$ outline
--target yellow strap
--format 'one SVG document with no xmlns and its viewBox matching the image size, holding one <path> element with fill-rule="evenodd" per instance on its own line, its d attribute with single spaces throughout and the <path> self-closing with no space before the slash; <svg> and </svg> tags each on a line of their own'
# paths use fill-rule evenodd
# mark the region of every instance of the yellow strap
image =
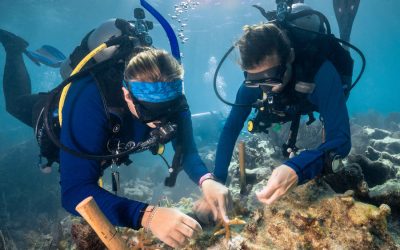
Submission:
<svg viewBox="0 0 400 250">
<path fill-rule="evenodd" d="M 98 183 L 99 187 L 103 188 L 103 180 L 101 176 L 98 180 Z"/>
<path fill-rule="evenodd" d="M 249 120 L 247 126 L 248 131 L 251 132 L 253 131 L 254 127 L 254 122 L 251 120 Z"/>
<path fill-rule="evenodd" d="M 158 155 L 162 155 L 164 153 L 165 149 L 165 145 L 163 144 L 159 144 L 157 152 Z"/>
<path fill-rule="evenodd" d="M 263 101 L 267 100 L 268 97 L 266 93 L 264 91 L 263 93 Z M 264 106 L 259 109 L 262 111 L 264 111 L 265 107 L 264 109 Z"/>
<path fill-rule="evenodd" d="M 86 63 L 102 50 L 108 47 L 105 43 L 102 43 L 82 59 L 79 63 L 74 69 L 70 75 L 71 76 L 77 73 L 84 67 Z M 61 127 L 62 124 L 62 111 L 66 97 L 67 94 L 71 84 L 72 83 L 68 83 L 63 89 L 59 100 L 58 111 L 59 121 Z"/>
</svg>

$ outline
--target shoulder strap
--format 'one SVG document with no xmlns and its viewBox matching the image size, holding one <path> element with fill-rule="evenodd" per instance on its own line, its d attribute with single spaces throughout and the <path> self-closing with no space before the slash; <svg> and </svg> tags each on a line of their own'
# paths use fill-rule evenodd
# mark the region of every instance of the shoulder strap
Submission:
<svg viewBox="0 0 400 250">
<path fill-rule="evenodd" d="M 179 173 L 183 168 L 182 163 L 183 154 L 183 150 L 181 145 L 176 145 L 175 152 L 170 170 L 170 174 L 169 176 L 165 178 L 164 185 L 169 187 L 173 187 L 175 185 L 177 177 Z"/>
<path fill-rule="evenodd" d="M 312 82 L 321 65 L 328 59 L 333 64 L 340 75 L 345 93 L 347 95 L 351 86 L 351 81 L 354 62 L 349 52 L 344 48 L 340 44 L 334 37 L 333 35 L 321 35 L 307 41 L 308 42 L 301 41 L 297 41 L 295 36 L 292 35 L 291 38 L 294 46 L 296 57 L 294 64 L 294 68 L 295 76 L 297 81 Z"/>
<path fill-rule="evenodd" d="M 123 98 L 123 95 L 121 90 L 123 77 L 124 63 L 117 63 L 115 66 L 96 72 L 92 74 L 98 83 L 101 91 L 103 93 L 104 97 L 105 104 L 107 108 L 124 110 L 128 108 Z"/>
</svg>

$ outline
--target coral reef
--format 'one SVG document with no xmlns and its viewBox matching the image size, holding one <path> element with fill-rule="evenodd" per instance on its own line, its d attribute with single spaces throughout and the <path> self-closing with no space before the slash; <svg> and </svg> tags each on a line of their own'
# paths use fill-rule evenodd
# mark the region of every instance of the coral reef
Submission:
<svg viewBox="0 0 400 250">
<path fill-rule="evenodd" d="M 153 195 L 153 191 L 152 189 L 154 186 L 153 182 L 148 178 L 144 180 L 142 179 L 129 180 L 128 182 L 122 183 L 121 188 L 123 191 L 123 195 L 127 198 L 149 203 L 151 200 Z"/>
<path fill-rule="evenodd" d="M 69 216 L 64 219 L 63 230 L 66 230 L 65 237 L 59 244 L 56 248 L 61 250 L 65 249 L 92 250 L 92 249 L 105 250 L 106 248 L 104 244 L 96 234 L 94 230 L 80 217 L 75 217 Z M 122 238 L 126 243 L 127 249 L 138 250 L 144 250 L 167 249 L 168 247 L 161 242 L 156 240 L 153 236 L 141 229 L 138 231 L 128 228 L 119 227 L 117 229 Z"/>
<path fill-rule="evenodd" d="M 49 246 L 56 247 L 59 237 L 58 223 L 66 214 L 61 207 L 60 202 L 60 191 L 58 179 L 59 175 L 57 171 L 57 166 L 53 166 L 53 172 L 47 175 L 42 174 L 36 165 L 38 161 L 38 149 L 35 141 L 31 140 L 7 148 L 7 150 L 4 154 L 0 154 L 0 194 L 0 229 L 8 246 L 0 249 L 49 249 Z"/>
<path fill-rule="evenodd" d="M 337 176 L 335 180 L 328 181 L 332 187 L 338 192 L 342 192 L 344 187 L 355 190 L 358 197 L 368 202 L 378 205 L 382 203 L 388 204 L 392 209 L 395 214 L 400 214 L 400 208 L 400 140 L 398 131 L 392 131 L 364 126 L 365 127 L 358 127 L 356 132 L 353 135 L 353 145 L 359 145 L 354 147 L 351 153 L 348 157 L 347 163 L 344 170 Z M 348 180 L 348 176 L 353 176 L 352 181 Z"/>
<path fill-rule="evenodd" d="M 245 165 L 246 171 L 246 189 L 244 193 L 240 193 L 240 176 L 238 155 L 238 151 L 236 148 L 233 154 L 232 160 L 229 167 L 227 185 L 229 185 L 232 197 L 235 200 L 239 200 L 243 203 L 248 203 L 257 206 L 257 203 L 251 202 L 256 200 L 254 192 L 251 190 L 259 190 L 265 183 L 265 182 L 272 172 L 273 168 L 279 164 L 279 160 L 272 156 L 276 154 L 276 152 L 273 148 L 272 144 L 261 136 L 252 136 L 241 138 L 246 143 L 245 149 L 246 161 Z M 253 206 L 250 210 L 256 209 Z"/>
<path fill-rule="evenodd" d="M 265 221 L 263 230 L 259 231 L 258 236 L 256 241 L 265 246 L 269 246 L 282 249 L 336 249 L 340 248 L 345 249 L 396 249 L 395 243 L 387 231 L 387 227 L 386 216 L 390 213 L 390 209 L 386 204 L 378 208 L 372 205 L 355 201 L 353 197 L 349 196 L 337 196 L 327 185 L 311 183 L 298 187 L 296 190 L 279 201 L 275 204 L 265 209 L 264 217 Z"/>
<path fill-rule="evenodd" d="M 386 125 L 379 128 L 372 128 L 365 125 L 371 117 L 353 119 L 352 128 L 352 135 L 353 146 L 351 154 L 344 162 L 344 167 L 339 173 L 328 176 L 318 180 L 318 185 L 314 182 L 299 187 L 292 193 L 274 205 L 266 208 L 264 212 L 260 212 L 260 205 L 255 198 L 253 190 L 259 190 L 266 182 L 273 168 L 279 165 L 281 159 L 280 150 L 287 127 L 283 126 L 280 131 L 272 131 L 269 135 L 241 136 L 247 145 L 246 152 L 247 195 L 240 194 L 238 156 L 235 150 L 229 169 L 229 187 L 235 201 L 235 215 L 242 215 L 248 223 L 239 237 L 234 237 L 227 243 L 220 239 L 216 240 L 208 231 L 192 245 L 192 249 L 262 249 L 266 248 L 281 249 L 394 249 L 400 248 L 398 232 L 400 232 L 398 223 L 400 182 L 399 177 L 400 142 L 399 124 L 397 120 L 400 116 L 393 114 L 382 121 L 375 120 L 376 125 Z M 319 125 L 306 126 L 302 124 L 299 134 L 298 147 L 316 147 L 321 141 L 321 130 Z M 325 183 L 326 180 L 333 189 Z"/>
<path fill-rule="evenodd" d="M 272 206 L 264 207 L 257 201 L 254 190 L 259 190 L 265 185 L 274 167 L 278 166 L 283 159 L 281 155 L 281 146 L 286 139 L 288 127 L 284 126 L 278 131 L 271 131 L 269 135 L 256 135 L 242 134 L 239 140 L 244 140 L 246 144 L 246 188 L 244 193 L 240 191 L 240 177 L 237 151 L 235 151 L 229 169 L 229 177 L 227 182 L 232 193 L 235 206 L 229 218 L 240 217 L 247 224 L 230 228 L 231 236 L 228 242 L 223 235 L 214 235 L 215 226 L 203 226 L 204 233 L 190 243 L 183 249 L 400 249 L 400 243 L 400 118 L 400 113 L 394 113 L 384 117 L 376 113 L 353 117 L 351 123 L 353 148 L 348 158 L 344 160 L 344 167 L 339 173 L 322 178 L 296 188 L 289 194 Z M 9 190 L 11 186 L 14 192 L 0 192 L 0 249 L 104 249 L 88 226 L 75 217 L 65 216 L 59 204 L 59 189 L 56 172 L 45 176 L 34 168 L 27 168 L 26 162 L 35 162 L 37 159 L 34 142 L 30 141 L 9 149 L 7 154 L 0 156 L 0 186 L 1 190 Z M 157 195 L 158 187 L 153 179 L 138 178 L 131 181 L 121 182 L 121 194 L 129 198 L 156 203 L 151 197 Z M 169 249 L 167 246 L 141 230 L 137 231 L 120 227 L 121 234 L 132 249 Z M 310 126 L 301 125 L 297 147 L 305 148 L 315 147 L 321 140 L 321 128 L 318 121 Z M 169 196 L 158 200 L 160 205 L 178 207 L 190 215 L 194 198 L 184 198 L 176 202 Z M 208 167 L 213 168 L 215 157 L 215 145 L 210 146 L 204 145 L 200 152 Z M 24 206 L 20 206 L 20 201 L 24 201 Z M 164 179 L 161 175 L 159 183 Z"/>
<path fill-rule="evenodd" d="M 211 228 L 203 228 L 206 232 L 184 249 L 308 249 L 397 249 L 395 242 L 387 230 L 387 217 L 390 213 L 390 207 L 384 204 L 379 207 L 356 201 L 352 198 L 353 192 L 347 192 L 342 195 L 338 195 L 324 182 L 313 181 L 299 187 L 273 205 L 253 211 L 247 219 L 247 225 L 228 241 L 223 237 L 218 237 L 218 233 L 210 234 Z"/>
<path fill-rule="evenodd" d="M 85 222 L 80 222 L 82 223 L 76 223 L 72 224 L 71 229 L 71 233 L 72 239 L 76 245 L 77 249 L 84 250 L 104 250 L 105 246 L 90 226 L 90 225 Z"/>
</svg>

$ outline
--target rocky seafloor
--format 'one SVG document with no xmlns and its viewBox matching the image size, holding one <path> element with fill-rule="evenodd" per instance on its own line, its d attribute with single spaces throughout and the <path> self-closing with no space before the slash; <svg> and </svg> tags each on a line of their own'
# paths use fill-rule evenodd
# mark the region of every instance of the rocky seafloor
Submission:
<svg viewBox="0 0 400 250">
<path fill-rule="evenodd" d="M 265 207 L 258 203 L 254 193 L 265 185 L 274 167 L 278 166 L 283 159 L 280 148 L 286 137 L 288 128 L 284 125 L 279 132 L 272 132 L 268 135 L 254 135 L 244 134 L 239 138 L 246 143 L 246 187 L 241 189 L 237 149 L 230 164 L 228 184 L 233 197 L 234 207 L 229 217 L 245 221 L 246 225 L 232 226 L 229 240 L 222 234 L 215 237 L 216 225 L 203 225 L 204 233 L 187 245 L 184 249 L 400 249 L 400 113 L 395 113 L 384 116 L 373 113 L 353 117 L 351 121 L 352 139 L 352 151 L 344 161 L 344 166 L 338 173 L 325 176 L 293 189 L 290 193 L 273 205 Z M 56 188 L 38 199 L 36 194 L 25 193 L 18 187 L 15 194 L 3 193 L 1 199 L 4 205 L 0 209 L 0 249 L 21 249 L 17 247 L 24 240 L 25 249 L 105 249 L 89 226 L 76 217 L 66 216 L 55 206 L 45 211 L 37 211 L 33 208 L 42 206 L 43 199 L 59 199 L 55 182 L 41 188 L 44 193 L 47 187 Z M 132 249 L 169 249 L 167 247 L 142 231 L 119 229 L 122 235 Z M 154 191 L 154 185 L 150 179 L 137 179 L 121 184 L 125 196 L 150 202 Z M 301 148 L 311 148 L 320 143 L 321 126 L 316 123 L 310 126 L 301 126 L 297 146 Z M 163 200 L 163 206 L 175 206 L 190 214 L 196 195 L 178 200 Z M 200 148 L 201 154 L 211 168 L 215 155 L 215 146 L 208 146 Z M 31 210 L 29 214 L 44 214 L 45 219 L 35 216 L 28 217 L 18 203 L 24 199 L 28 201 L 26 205 Z M 9 154 L 0 158 L 0 162 L 10 162 L 16 155 Z M 16 146 L 15 154 L 23 152 L 27 145 Z M 29 181 L 28 174 L 22 176 L 19 184 Z M 7 190 L 12 183 L 5 181 L 1 190 Z M 32 225 L 24 225 L 29 217 Z M 3 169 L 6 176 L 11 174 Z"/>
</svg>

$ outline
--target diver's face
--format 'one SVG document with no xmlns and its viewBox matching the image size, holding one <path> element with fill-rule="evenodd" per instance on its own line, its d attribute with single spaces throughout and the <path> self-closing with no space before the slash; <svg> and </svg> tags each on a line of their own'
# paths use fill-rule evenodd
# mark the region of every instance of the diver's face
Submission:
<svg viewBox="0 0 400 250">
<path fill-rule="evenodd" d="M 266 56 L 261 62 L 261 63 L 250 69 L 245 70 L 249 73 L 256 76 L 258 74 L 262 76 L 269 75 L 269 73 L 274 72 L 272 75 L 279 73 L 276 75 L 283 75 L 281 82 L 271 84 L 271 91 L 278 93 L 282 91 L 289 81 L 292 75 L 291 64 L 294 59 L 294 55 L 292 55 L 287 63 L 282 63 L 278 55 L 276 54 L 270 56 Z M 252 81 L 257 82 L 257 79 Z M 263 78 L 259 80 L 264 80 Z"/>
<path fill-rule="evenodd" d="M 139 118 L 138 114 L 136 110 L 136 108 L 130 93 L 125 87 L 122 87 L 122 90 L 124 95 L 124 99 L 127 104 L 128 107 L 131 113 L 137 118 Z M 156 124 L 160 122 L 156 121 L 154 122 L 145 123 L 151 128 L 156 128 Z"/>
</svg>

